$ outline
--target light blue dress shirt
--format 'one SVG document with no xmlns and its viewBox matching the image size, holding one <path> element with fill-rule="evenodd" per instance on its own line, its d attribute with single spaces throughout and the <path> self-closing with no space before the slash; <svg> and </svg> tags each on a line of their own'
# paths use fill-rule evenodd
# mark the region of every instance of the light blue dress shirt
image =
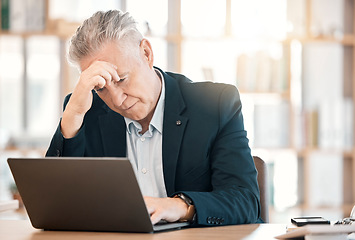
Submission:
<svg viewBox="0 0 355 240">
<path fill-rule="evenodd" d="M 127 139 L 127 155 L 134 169 L 143 196 L 160 197 L 167 197 L 164 180 L 162 158 L 162 138 L 163 122 L 164 110 L 165 88 L 164 80 L 162 75 L 157 69 L 156 71 L 162 82 L 162 88 L 160 96 L 148 130 L 142 135 L 140 133 L 142 129 L 141 125 L 136 121 L 126 118 L 125 119 L 127 129 L 126 133 Z"/>
</svg>

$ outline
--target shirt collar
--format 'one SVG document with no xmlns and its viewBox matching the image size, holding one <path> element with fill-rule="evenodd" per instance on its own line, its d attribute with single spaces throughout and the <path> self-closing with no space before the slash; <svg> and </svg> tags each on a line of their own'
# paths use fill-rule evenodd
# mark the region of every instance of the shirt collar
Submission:
<svg viewBox="0 0 355 240">
<path fill-rule="evenodd" d="M 160 134 L 162 133 L 163 125 L 164 106 L 165 96 L 165 83 L 163 75 L 161 74 L 159 70 L 155 69 L 156 74 L 158 75 L 161 80 L 162 84 L 162 87 L 160 96 L 155 110 L 151 121 L 149 126 L 149 130 L 147 131 L 152 132 L 153 130 L 153 126 Z M 132 132 L 130 127 L 134 127 L 132 130 L 135 129 L 137 133 L 141 131 L 142 129 L 141 125 L 138 122 L 128 118 L 124 117 L 128 133 L 131 134 Z"/>
</svg>

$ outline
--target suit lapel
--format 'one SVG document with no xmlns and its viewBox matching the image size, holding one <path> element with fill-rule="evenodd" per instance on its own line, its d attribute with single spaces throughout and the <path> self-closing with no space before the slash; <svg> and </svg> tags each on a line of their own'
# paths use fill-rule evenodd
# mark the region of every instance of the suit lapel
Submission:
<svg viewBox="0 0 355 240">
<path fill-rule="evenodd" d="M 126 157 L 126 127 L 124 119 L 122 116 L 116 113 L 111 110 L 106 106 L 105 107 L 107 111 L 107 114 L 101 115 L 99 118 L 100 127 L 102 143 L 103 143 L 104 155 L 108 157 Z"/>
<path fill-rule="evenodd" d="M 176 168 L 180 150 L 181 144 L 186 126 L 188 121 L 188 118 L 182 116 L 181 113 L 185 108 L 185 104 L 182 97 L 179 86 L 176 80 L 171 77 L 163 72 L 166 87 L 165 100 L 164 120 L 163 127 L 163 147 L 162 145 L 163 165 L 164 178 L 168 197 L 175 192 L 175 182 Z"/>
</svg>

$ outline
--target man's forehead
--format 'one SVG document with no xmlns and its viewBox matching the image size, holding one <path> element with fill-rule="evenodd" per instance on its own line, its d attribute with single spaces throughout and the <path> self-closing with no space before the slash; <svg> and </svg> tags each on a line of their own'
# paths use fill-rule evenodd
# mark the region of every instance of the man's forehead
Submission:
<svg viewBox="0 0 355 240">
<path fill-rule="evenodd" d="M 102 61 L 112 63 L 117 62 L 117 59 L 127 57 L 125 52 L 126 52 L 123 48 L 119 46 L 120 44 L 115 41 L 103 43 L 100 48 L 93 53 L 89 54 L 89 55 L 82 58 L 79 63 L 81 70 L 84 70 L 90 66 L 93 62 L 98 61 Z"/>
</svg>

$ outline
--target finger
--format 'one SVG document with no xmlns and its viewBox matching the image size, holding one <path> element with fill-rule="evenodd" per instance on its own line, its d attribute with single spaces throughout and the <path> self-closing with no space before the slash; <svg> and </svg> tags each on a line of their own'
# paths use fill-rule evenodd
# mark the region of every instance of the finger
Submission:
<svg viewBox="0 0 355 240">
<path fill-rule="evenodd" d="M 155 207 L 154 207 L 152 203 L 151 205 L 151 198 L 149 197 L 144 197 L 144 199 L 147 210 L 150 215 L 154 213 L 155 209 Z"/>
<path fill-rule="evenodd" d="M 119 74 L 118 76 L 117 68 L 118 70 L 117 66 L 116 66 L 112 64 L 110 64 L 110 66 L 107 70 L 110 74 L 112 78 L 112 80 L 117 81 L 121 80 L 120 79 Z"/>
<path fill-rule="evenodd" d="M 155 208 L 153 207 L 151 207 L 147 206 L 147 210 L 150 215 L 151 215 L 155 212 Z"/>
<path fill-rule="evenodd" d="M 119 81 L 120 78 L 117 72 L 117 66 L 108 62 L 102 62 L 104 61 L 97 63 L 101 66 L 99 67 L 101 71 L 101 72 L 97 73 L 102 76 L 107 80 L 108 84 L 109 85 L 112 80 L 117 81 Z"/>
<path fill-rule="evenodd" d="M 162 220 L 161 214 L 158 213 L 160 212 L 155 211 L 157 212 L 154 212 L 151 216 L 151 221 L 153 225 L 157 223 L 161 220 Z"/>
<path fill-rule="evenodd" d="M 95 84 L 94 85 L 94 89 L 98 91 L 102 90 L 105 86 L 107 82 L 106 82 L 105 78 L 104 78 L 101 76 L 97 75 L 93 77 L 93 80 Z"/>
<path fill-rule="evenodd" d="M 97 73 L 97 75 L 104 79 L 106 81 L 105 85 L 106 84 L 109 86 L 111 84 L 112 78 L 111 74 L 106 70 L 104 69 L 100 69 Z"/>
<path fill-rule="evenodd" d="M 144 199 L 149 215 L 150 213 L 151 221 L 153 225 L 157 223 L 162 219 L 161 216 L 161 212 L 159 209 L 159 205 L 155 205 L 157 204 L 157 200 L 159 200 L 159 199 L 151 197 L 145 196 L 144 195 Z"/>
</svg>

